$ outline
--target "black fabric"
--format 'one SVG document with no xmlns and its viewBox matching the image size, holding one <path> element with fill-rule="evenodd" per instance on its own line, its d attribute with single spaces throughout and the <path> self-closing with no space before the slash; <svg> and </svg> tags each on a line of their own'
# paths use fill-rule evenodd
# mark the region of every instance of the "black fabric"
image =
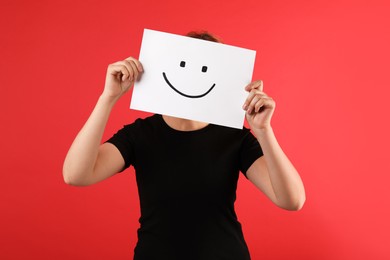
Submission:
<svg viewBox="0 0 390 260">
<path fill-rule="evenodd" d="M 210 124 L 202 129 L 188 132 L 174 130 L 166 124 L 161 115 L 154 115 L 145 119 L 137 119 L 133 124 L 127 125 L 107 141 L 115 145 L 121 153 L 125 161 L 125 169 L 131 165 L 135 168 L 141 210 L 140 225 L 134 260 L 175 259 L 197 260 L 220 259 L 245 260 L 250 259 L 248 249 L 243 236 L 242 230 L 234 209 L 237 183 L 240 170 L 244 175 L 253 162 L 263 154 L 258 142 L 248 129 L 235 129 Z"/>
</svg>

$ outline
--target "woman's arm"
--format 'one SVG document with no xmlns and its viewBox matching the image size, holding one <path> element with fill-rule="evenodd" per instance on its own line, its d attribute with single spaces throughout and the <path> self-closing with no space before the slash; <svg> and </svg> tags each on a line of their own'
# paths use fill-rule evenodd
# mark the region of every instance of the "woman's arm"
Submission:
<svg viewBox="0 0 390 260">
<path fill-rule="evenodd" d="M 104 90 L 89 118 L 74 140 L 66 156 L 63 167 L 63 176 L 66 183 L 71 185 L 82 186 L 90 185 L 105 179 L 120 171 L 124 166 L 124 160 L 116 147 L 110 143 L 101 144 L 103 134 L 110 114 L 113 107 L 122 95 L 128 91 L 143 70 L 141 65 L 138 60 L 131 58 L 111 64 L 108 66 Z"/>
<path fill-rule="evenodd" d="M 262 81 L 256 81 L 245 87 L 249 94 L 243 108 L 247 111 L 246 116 L 248 122 L 254 134 L 261 145 L 264 155 L 255 161 L 247 171 L 247 176 L 250 181 L 263 192 L 278 206 L 284 209 L 291 210 L 297 210 L 301 209 L 306 199 L 304 186 L 298 172 L 283 151 L 278 142 L 271 126 L 271 120 L 275 107 L 275 103 L 273 99 L 266 95 L 263 91 L 263 85 Z"/>
</svg>

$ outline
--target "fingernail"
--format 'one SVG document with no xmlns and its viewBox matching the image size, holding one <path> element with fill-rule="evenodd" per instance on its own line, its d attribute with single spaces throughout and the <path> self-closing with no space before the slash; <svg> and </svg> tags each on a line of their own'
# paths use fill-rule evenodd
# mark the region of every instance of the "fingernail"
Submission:
<svg viewBox="0 0 390 260">
<path fill-rule="evenodd" d="M 242 108 L 245 110 L 247 109 L 247 104 L 244 104 Z"/>
</svg>

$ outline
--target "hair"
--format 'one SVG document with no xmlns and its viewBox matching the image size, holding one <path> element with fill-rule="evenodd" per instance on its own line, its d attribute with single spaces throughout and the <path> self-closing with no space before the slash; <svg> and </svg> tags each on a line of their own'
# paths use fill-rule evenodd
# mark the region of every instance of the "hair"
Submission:
<svg viewBox="0 0 390 260">
<path fill-rule="evenodd" d="M 186 34 L 187 38 L 188 37 L 200 39 L 204 40 L 209 41 L 220 43 L 222 43 L 221 39 L 210 33 L 206 31 L 192 31 Z"/>
</svg>

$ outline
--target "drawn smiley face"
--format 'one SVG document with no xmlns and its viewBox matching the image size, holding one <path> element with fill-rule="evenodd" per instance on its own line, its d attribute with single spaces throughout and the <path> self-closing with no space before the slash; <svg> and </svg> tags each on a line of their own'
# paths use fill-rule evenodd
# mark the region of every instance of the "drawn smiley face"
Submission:
<svg viewBox="0 0 390 260">
<path fill-rule="evenodd" d="M 187 98 L 201 98 L 205 96 L 210 93 L 215 86 L 216 85 L 215 83 L 205 92 L 201 94 L 193 95 L 187 94 L 179 90 L 178 89 L 177 87 L 173 86 L 173 84 L 169 81 L 167 76 L 165 72 L 162 73 L 162 74 L 165 81 L 171 89 L 172 89 L 179 94 Z M 202 66 L 201 71 L 202 73 L 206 73 L 208 69 L 208 67 L 206 66 Z M 185 68 L 186 64 L 185 60 L 180 62 L 180 67 Z"/>
</svg>

